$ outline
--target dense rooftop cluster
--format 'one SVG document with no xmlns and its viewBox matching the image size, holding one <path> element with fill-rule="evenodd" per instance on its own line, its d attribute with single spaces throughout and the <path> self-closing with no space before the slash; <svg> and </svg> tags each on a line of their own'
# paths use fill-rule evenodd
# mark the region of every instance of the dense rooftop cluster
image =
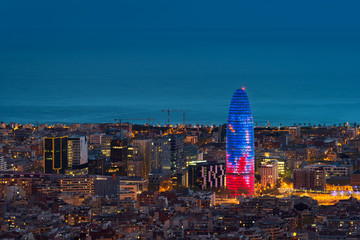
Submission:
<svg viewBox="0 0 360 240">
<path fill-rule="evenodd" d="M 255 127 L 255 172 L 256 182 L 255 193 L 252 197 L 245 191 L 239 191 L 240 198 L 230 198 L 231 194 L 226 188 L 226 125 L 216 126 L 161 126 L 135 125 L 127 123 L 54 125 L 50 126 L 43 124 L 37 126 L 30 124 L 0 123 L 0 239 L 188 239 L 359 239 L 359 190 L 360 182 L 359 159 L 360 142 L 356 125 L 329 126 L 300 124 L 289 127 Z M 50 168 L 44 169 L 45 161 L 49 161 Z M 62 169 L 50 167 L 59 163 Z M 62 157 L 57 156 L 61 148 Z"/>
</svg>

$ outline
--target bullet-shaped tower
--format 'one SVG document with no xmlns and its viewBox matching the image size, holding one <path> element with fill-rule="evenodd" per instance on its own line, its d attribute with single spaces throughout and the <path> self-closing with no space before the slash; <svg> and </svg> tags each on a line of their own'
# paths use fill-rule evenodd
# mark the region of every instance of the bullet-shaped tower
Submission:
<svg viewBox="0 0 360 240">
<path fill-rule="evenodd" d="M 228 117 L 226 149 L 226 186 L 232 196 L 247 195 L 254 195 L 254 132 L 253 119 L 248 98 L 244 88 L 235 91 L 231 100 Z"/>
</svg>

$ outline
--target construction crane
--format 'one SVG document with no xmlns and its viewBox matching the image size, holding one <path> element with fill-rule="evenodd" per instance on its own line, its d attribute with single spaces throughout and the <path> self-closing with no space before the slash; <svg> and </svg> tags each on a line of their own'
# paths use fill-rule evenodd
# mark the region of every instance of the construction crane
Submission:
<svg viewBox="0 0 360 240">
<path fill-rule="evenodd" d="M 170 125 L 170 112 L 183 112 L 183 123 L 185 126 L 185 112 L 190 111 L 192 110 L 179 110 L 169 109 L 167 110 L 161 110 L 161 112 L 167 112 L 168 114 L 168 125 Z"/>
</svg>

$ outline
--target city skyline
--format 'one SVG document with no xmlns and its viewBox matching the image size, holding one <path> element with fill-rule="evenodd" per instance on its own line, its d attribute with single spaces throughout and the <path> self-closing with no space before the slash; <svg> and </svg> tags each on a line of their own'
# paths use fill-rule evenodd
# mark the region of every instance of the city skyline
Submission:
<svg viewBox="0 0 360 240">
<path fill-rule="evenodd" d="M 241 240 L 245 239 L 296 240 L 360 239 L 360 125 L 360 80 L 360 27 L 359 0 L 295 1 L 281 0 L 229 1 L 201 0 L 170 1 L 162 0 L 110 1 L 80 0 L 0 0 L 0 239 L 25 240 L 171 239 Z"/>
</svg>

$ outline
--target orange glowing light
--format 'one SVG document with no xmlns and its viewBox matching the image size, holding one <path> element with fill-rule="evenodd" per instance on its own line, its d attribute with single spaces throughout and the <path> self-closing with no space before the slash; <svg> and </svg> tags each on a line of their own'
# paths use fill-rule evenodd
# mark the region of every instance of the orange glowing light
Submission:
<svg viewBox="0 0 360 240">
<path fill-rule="evenodd" d="M 234 134 L 235 132 L 235 131 L 232 126 L 233 125 L 229 124 L 229 128 Z"/>
</svg>

